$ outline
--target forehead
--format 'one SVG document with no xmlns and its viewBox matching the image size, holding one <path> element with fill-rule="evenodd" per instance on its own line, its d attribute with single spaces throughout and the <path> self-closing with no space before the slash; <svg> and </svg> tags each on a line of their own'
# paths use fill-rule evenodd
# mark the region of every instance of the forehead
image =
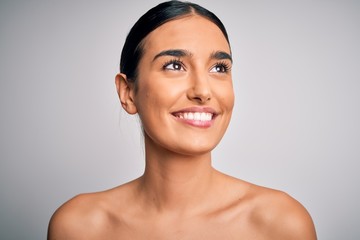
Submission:
<svg viewBox="0 0 360 240">
<path fill-rule="evenodd" d="M 145 53 L 154 53 L 166 49 L 177 48 L 186 49 L 194 51 L 206 48 L 210 48 L 213 50 L 222 50 L 230 53 L 230 47 L 224 35 L 218 26 L 206 18 L 196 15 L 191 15 L 172 20 L 162 25 L 150 33 L 144 40 L 144 49 Z"/>
</svg>

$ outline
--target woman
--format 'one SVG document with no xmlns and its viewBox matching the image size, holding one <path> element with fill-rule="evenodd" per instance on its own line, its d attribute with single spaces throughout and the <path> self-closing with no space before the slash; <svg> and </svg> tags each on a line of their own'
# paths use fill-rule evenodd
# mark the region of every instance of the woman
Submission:
<svg viewBox="0 0 360 240">
<path fill-rule="evenodd" d="M 130 114 L 138 114 L 141 120 L 144 134 L 146 167 L 143 176 L 133 181 L 110 190 L 97 193 L 79 195 L 59 208 L 50 221 L 48 239 L 225 239 L 287 239 L 312 240 L 316 238 L 313 222 L 305 209 L 295 200 L 284 193 L 251 184 L 216 171 L 211 165 L 211 152 L 220 141 L 230 121 L 234 102 L 231 71 L 232 61 L 231 51 L 226 31 L 220 20 L 212 13 L 198 5 L 176 1 L 169 1 L 156 6 L 141 17 L 131 30 L 126 40 L 121 57 L 120 72 L 116 77 L 116 85 L 122 107 Z"/>
</svg>

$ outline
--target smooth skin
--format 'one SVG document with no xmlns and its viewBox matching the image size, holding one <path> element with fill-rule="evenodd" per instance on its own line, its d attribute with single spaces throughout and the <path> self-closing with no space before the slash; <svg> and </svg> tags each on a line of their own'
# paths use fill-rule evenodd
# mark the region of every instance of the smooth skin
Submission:
<svg viewBox="0 0 360 240">
<path fill-rule="evenodd" d="M 314 225 L 310 216 L 303 206 L 285 193 L 255 185 L 226 175 L 215 170 L 211 164 L 211 150 L 219 143 L 225 132 L 230 120 L 234 102 L 231 72 L 231 51 L 225 38 L 217 26 L 205 18 L 195 15 L 190 15 L 164 24 L 149 34 L 145 39 L 144 54 L 139 64 L 139 75 L 136 85 L 121 73 L 116 76 L 116 85 L 122 107 L 130 114 L 138 114 L 142 122 L 144 130 L 146 167 L 143 176 L 131 182 L 103 192 L 79 195 L 66 203 L 55 212 L 49 224 L 48 239 L 52 240 L 93 239 L 120 239 L 124 240 L 151 239 L 161 240 L 178 239 L 207 239 L 291 240 L 316 240 Z M 180 114 L 192 111 L 214 113 L 212 121 L 186 120 L 180 118 Z"/>
</svg>

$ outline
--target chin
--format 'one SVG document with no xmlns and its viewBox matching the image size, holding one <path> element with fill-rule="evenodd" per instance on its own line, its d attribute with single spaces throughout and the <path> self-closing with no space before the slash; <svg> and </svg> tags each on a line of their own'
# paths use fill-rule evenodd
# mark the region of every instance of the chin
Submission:
<svg viewBox="0 0 360 240">
<path fill-rule="evenodd" d="M 212 144 L 214 145 L 194 145 L 185 147 L 177 148 L 179 149 L 174 149 L 173 151 L 179 154 L 185 155 L 188 156 L 198 156 L 202 155 L 211 154 L 211 151 L 215 148 L 217 144 Z"/>
</svg>

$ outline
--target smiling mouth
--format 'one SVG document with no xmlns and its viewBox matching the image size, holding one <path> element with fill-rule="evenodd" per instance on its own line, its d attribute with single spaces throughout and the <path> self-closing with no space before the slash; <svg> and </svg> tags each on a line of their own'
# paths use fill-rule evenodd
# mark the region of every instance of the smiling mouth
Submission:
<svg viewBox="0 0 360 240">
<path fill-rule="evenodd" d="M 200 121 L 205 122 L 210 121 L 213 119 L 214 115 L 213 113 L 203 112 L 177 112 L 179 113 L 174 113 L 173 115 L 178 118 L 191 121 Z"/>
</svg>

